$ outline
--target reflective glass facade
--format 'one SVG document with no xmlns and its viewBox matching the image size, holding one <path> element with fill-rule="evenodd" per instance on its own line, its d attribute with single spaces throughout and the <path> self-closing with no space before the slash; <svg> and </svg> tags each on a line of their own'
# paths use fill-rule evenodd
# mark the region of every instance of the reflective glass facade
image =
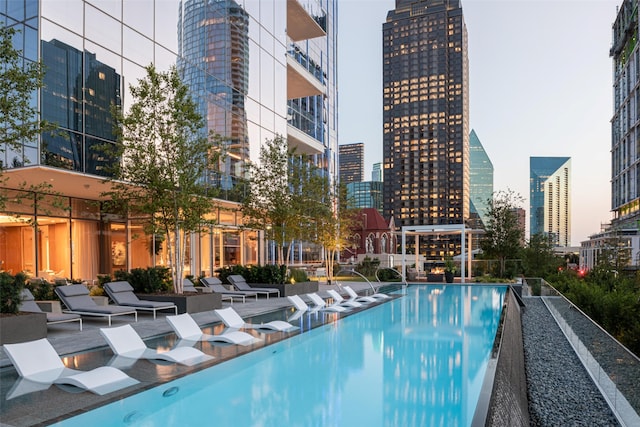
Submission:
<svg viewBox="0 0 640 427">
<path fill-rule="evenodd" d="M 115 143 L 111 114 L 112 105 L 122 105 L 125 111 L 131 101 L 130 86 L 145 76 L 144 67 L 152 63 L 161 72 L 175 65 L 197 101 L 209 129 L 223 135 L 229 155 L 219 164 L 211 165 L 208 183 L 221 188 L 224 208 L 211 214 L 225 230 L 203 230 L 203 235 L 192 237 L 192 259 L 186 270 L 194 274 L 213 272 L 214 268 L 230 263 L 257 263 L 264 257 L 256 240 L 257 232 L 239 231 L 242 222 L 237 203 L 246 188 L 245 163 L 258 158 L 259 148 L 264 141 L 282 135 L 298 153 L 311 154 L 311 158 L 332 181 L 337 177 L 337 127 L 336 0 L 226 0 L 214 1 L 192 0 L 0 0 L 0 21 L 21 30 L 15 41 L 27 61 L 41 59 L 46 68 L 45 87 L 32 97 L 43 117 L 59 126 L 58 130 L 25 145 L 20 153 L 8 149 L 2 162 L 14 168 L 40 166 L 60 178 L 74 172 L 82 180 L 94 178 L 96 184 L 105 173 L 103 165 L 118 159 L 106 159 L 96 146 Z M 122 227 L 110 228 L 113 223 L 98 207 L 90 233 L 97 257 L 108 259 L 107 253 L 124 243 L 126 253 L 124 265 L 104 262 L 80 274 L 84 261 L 71 254 L 79 245 L 71 242 L 78 233 L 73 226 L 74 217 L 66 211 L 53 216 L 61 219 L 70 237 L 57 240 L 55 252 L 68 254 L 63 268 L 50 267 L 44 260 L 29 266 L 25 260 L 22 266 L 32 272 L 64 269 L 67 277 L 89 279 L 93 274 L 163 262 L 153 239 L 140 237 L 136 230 L 143 218 L 120 218 L 116 220 Z M 72 186 L 55 188 L 68 204 L 83 203 L 83 193 Z M 22 242 L 36 261 L 44 249 L 37 236 L 31 243 L 25 230 Z M 38 224 L 45 214 L 35 210 L 29 213 Z M 4 218 L 15 214 L 8 205 Z M 0 219 L 0 230 L 10 225 Z M 86 181 L 85 188 L 94 187 L 94 182 Z M 139 247 L 135 246 L 133 237 L 140 238 Z M 5 249 L 13 244 L 5 239 Z M 0 248 L 0 260 L 5 257 Z"/>
<path fill-rule="evenodd" d="M 566 247 L 571 245 L 571 208 L 570 204 L 571 198 L 571 159 L 567 157 L 530 157 L 530 235 L 541 234 L 547 235 L 553 245 Z"/>
<path fill-rule="evenodd" d="M 383 27 L 383 145 L 385 218 L 393 216 L 398 226 L 442 224 L 462 224 L 469 216 L 469 122 L 467 32 L 460 0 L 433 0 L 409 1 L 397 0 L 395 9 L 389 12 Z M 459 244 L 459 242 L 429 241 L 420 251 L 436 258 L 454 254 Z"/>
<path fill-rule="evenodd" d="M 494 167 L 482 144 L 474 130 L 472 130 L 469 137 L 470 185 L 470 206 L 471 216 L 477 215 L 482 225 L 487 224 L 488 201 L 493 197 L 493 181 Z"/>
<path fill-rule="evenodd" d="M 365 182 L 355 182 L 346 184 L 347 192 L 347 197 L 354 208 L 372 208 L 377 209 L 382 216 L 383 210 L 382 182 L 378 181 L 369 181 Z"/>
<path fill-rule="evenodd" d="M 615 214 L 613 225 L 617 228 L 636 228 L 640 213 L 640 145 L 640 86 L 640 50 L 638 44 L 638 0 L 624 0 L 619 9 L 612 31 L 613 37 L 610 55 L 613 61 L 613 90 L 614 114 L 611 120 L 612 131 L 611 152 L 611 207 Z"/>
</svg>

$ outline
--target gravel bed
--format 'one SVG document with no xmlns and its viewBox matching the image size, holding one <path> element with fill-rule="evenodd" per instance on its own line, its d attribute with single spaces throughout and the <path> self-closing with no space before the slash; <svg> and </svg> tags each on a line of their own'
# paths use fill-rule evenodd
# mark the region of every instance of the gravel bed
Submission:
<svg viewBox="0 0 640 427">
<path fill-rule="evenodd" d="M 640 364 L 637 358 L 633 357 L 626 349 L 615 341 L 606 333 L 594 324 L 591 320 L 575 309 L 566 299 L 559 297 L 547 297 L 545 301 L 553 305 L 585 346 L 604 371 L 616 385 L 618 389 L 625 397 L 636 412 L 640 413 Z"/>
<path fill-rule="evenodd" d="M 571 346 L 540 298 L 525 298 L 526 307 L 523 312 L 522 321 L 525 362 L 529 403 L 530 422 L 532 426 L 619 426 L 617 419 L 584 368 Z"/>
</svg>

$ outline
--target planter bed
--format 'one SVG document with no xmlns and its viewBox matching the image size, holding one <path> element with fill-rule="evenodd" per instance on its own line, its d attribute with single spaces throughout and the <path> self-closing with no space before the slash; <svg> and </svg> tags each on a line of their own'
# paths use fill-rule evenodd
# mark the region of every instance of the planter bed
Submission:
<svg viewBox="0 0 640 427">
<path fill-rule="evenodd" d="M 178 308 L 178 314 L 189 313 L 194 313 L 212 310 L 222 308 L 221 295 L 214 293 L 206 293 L 198 294 L 189 293 L 185 294 L 136 294 L 142 300 L 170 302 L 174 303 Z"/>
</svg>

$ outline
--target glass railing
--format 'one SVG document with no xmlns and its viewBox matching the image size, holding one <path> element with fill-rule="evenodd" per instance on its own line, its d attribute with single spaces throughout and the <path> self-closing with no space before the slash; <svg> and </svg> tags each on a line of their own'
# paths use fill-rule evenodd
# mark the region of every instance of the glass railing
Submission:
<svg viewBox="0 0 640 427">
<path fill-rule="evenodd" d="M 546 305 L 594 380 L 611 406 L 617 413 L 619 419 L 626 425 L 640 425 L 640 393 L 638 393 L 638 381 L 640 377 L 640 359 L 631 352 L 590 318 L 546 281 L 540 279 L 541 286 L 540 292 Z"/>
</svg>

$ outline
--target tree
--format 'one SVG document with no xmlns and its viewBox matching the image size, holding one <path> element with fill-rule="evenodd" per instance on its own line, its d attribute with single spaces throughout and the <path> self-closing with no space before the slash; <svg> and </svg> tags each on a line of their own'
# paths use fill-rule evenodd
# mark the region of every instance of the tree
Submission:
<svg viewBox="0 0 640 427">
<path fill-rule="evenodd" d="M 175 67 L 166 72 L 158 72 L 153 65 L 148 65 L 145 78 L 139 80 L 137 86 L 130 86 L 133 101 L 128 111 L 123 111 L 121 107 L 114 107 L 114 118 L 118 144 L 105 146 L 105 151 L 121 160 L 113 165 L 111 178 L 112 190 L 102 194 L 111 198 L 114 207 L 149 216 L 150 220 L 145 231 L 150 235 L 163 234 L 167 236 L 168 248 L 174 291 L 182 294 L 182 282 L 187 238 L 190 233 L 199 231 L 204 222 L 204 216 L 213 209 L 211 189 L 204 186 L 204 178 L 211 166 L 217 164 L 221 155 L 221 137 L 212 132 L 204 134 L 205 123 L 189 93 L 187 86 L 182 82 Z"/>
<path fill-rule="evenodd" d="M 37 138 L 42 132 L 52 130 L 56 127 L 51 123 L 41 119 L 34 101 L 36 91 L 43 86 L 44 68 L 42 63 L 23 60 L 20 52 L 14 48 L 12 40 L 17 31 L 13 28 L 2 26 L 0 30 L 0 80 L 0 142 L 0 152 L 4 153 L 8 150 L 22 153 L 22 146 L 26 143 L 36 144 Z M 0 160 L 0 173 L 8 166 L 18 167 L 24 165 L 27 160 L 17 153 L 9 166 Z M 48 183 L 28 187 L 22 186 L 31 191 L 45 192 L 52 186 Z M 4 192 L 0 197 L 0 208 L 4 207 L 6 196 Z"/>
<path fill-rule="evenodd" d="M 524 273 L 527 277 L 539 277 L 546 278 L 551 274 L 555 273 L 562 264 L 561 260 L 554 252 L 549 237 L 541 233 L 537 233 L 530 237 L 525 248 L 522 249 L 521 254 L 522 262 Z"/>
<path fill-rule="evenodd" d="M 327 267 L 327 275 L 328 283 L 333 282 L 333 275 L 335 260 L 338 258 L 341 251 L 351 246 L 353 230 L 358 220 L 358 210 L 351 208 L 347 198 L 347 191 L 345 185 L 340 185 L 335 188 L 333 192 L 325 194 L 326 200 L 330 201 L 335 199 L 338 202 L 332 210 L 332 203 L 327 203 L 323 210 L 319 211 L 316 219 L 317 231 L 317 243 L 321 244 L 324 248 Z"/>
<path fill-rule="evenodd" d="M 302 221 L 304 200 L 305 182 L 307 176 L 303 172 L 305 163 L 302 158 L 295 155 L 295 151 L 288 149 L 287 142 L 280 135 L 272 140 L 268 140 L 260 147 L 259 164 L 249 164 L 249 190 L 244 198 L 242 208 L 246 226 L 264 230 L 266 239 L 274 241 L 277 248 L 277 262 L 281 265 L 288 265 L 290 250 L 284 253 L 284 247 L 287 242 L 291 242 L 302 235 L 302 230 L 306 228 Z"/>
<path fill-rule="evenodd" d="M 488 207 L 487 218 L 488 216 L 488 223 L 485 229 L 485 233 L 481 241 L 481 247 L 485 255 L 490 258 L 497 258 L 500 263 L 500 277 L 505 277 L 505 263 L 506 259 L 516 257 L 522 248 L 523 232 L 518 223 L 516 212 L 519 203 L 523 201 L 522 197 L 516 194 L 511 190 L 495 192 L 493 197 L 488 199 L 487 203 Z"/>
</svg>

